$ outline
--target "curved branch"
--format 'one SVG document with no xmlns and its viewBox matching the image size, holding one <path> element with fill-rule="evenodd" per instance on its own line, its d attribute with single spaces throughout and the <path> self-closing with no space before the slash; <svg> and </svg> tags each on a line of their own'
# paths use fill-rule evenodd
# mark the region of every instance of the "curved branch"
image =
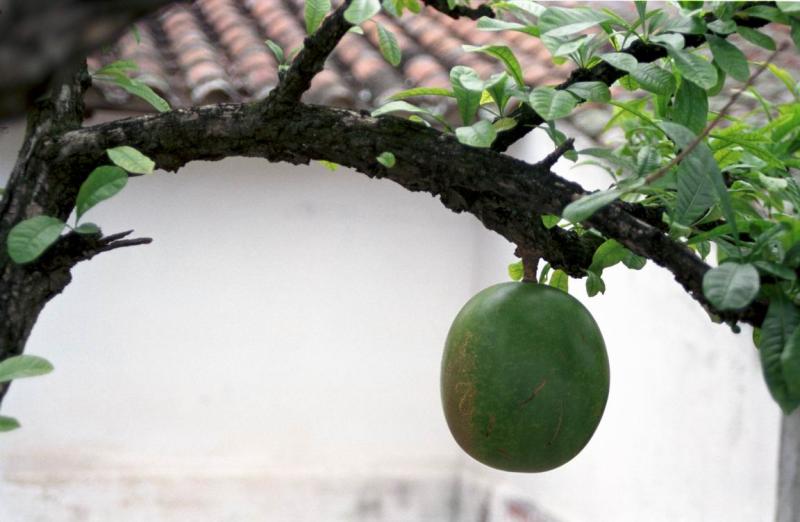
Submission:
<svg viewBox="0 0 800 522">
<path fill-rule="evenodd" d="M 228 104 L 196 108 L 116 121 L 69 132 L 47 144 L 53 166 L 76 172 L 88 172 L 101 161 L 107 148 L 124 144 L 134 146 L 154 159 L 159 167 L 173 171 L 192 160 L 218 160 L 230 156 L 246 156 L 299 164 L 322 159 L 351 167 L 371 177 L 391 179 L 411 191 L 425 191 L 439 196 L 445 206 L 457 212 L 467 211 L 473 214 L 488 228 L 497 232 L 520 247 L 540 250 L 550 236 L 543 237 L 537 217 L 542 213 L 560 214 L 564 206 L 585 192 L 579 185 L 560 178 L 543 165 L 532 165 L 499 153 L 462 145 L 454 137 L 409 121 L 391 117 L 374 118 L 352 111 L 299 104 L 290 108 L 268 104 L 262 106 Z M 702 294 L 702 277 L 710 267 L 684 246 L 672 240 L 659 229 L 629 213 L 630 204 L 614 203 L 594 215 L 587 223 L 637 253 L 668 269 L 690 295 L 708 309 L 714 311 Z M 569 273 L 581 275 L 591 261 L 592 246 L 564 237 L 557 248 L 542 255 L 557 267 L 567 261 Z M 726 321 L 742 321 L 757 325 L 762 322 L 765 311 L 764 303 L 756 303 L 745 309 L 735 312 L 713 312 Z M 383 151 L 393 152 L 397 164 L 390 170 L 379 163 L 376 158 Z"/>
</svg>

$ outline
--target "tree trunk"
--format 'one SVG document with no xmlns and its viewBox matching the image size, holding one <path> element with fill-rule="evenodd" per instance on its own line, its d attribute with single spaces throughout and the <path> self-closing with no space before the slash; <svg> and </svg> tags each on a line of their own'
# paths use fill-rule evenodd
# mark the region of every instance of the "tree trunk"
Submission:
<svg viewBox="0 0 800 522">
<path fill-rule="evenodd" d="M 797 522 L 800 518 L 800 408 L 788 416 L 783 417 L 782 422 L 779 457 L 778 490 L 776 522 Z"/>
</svg>

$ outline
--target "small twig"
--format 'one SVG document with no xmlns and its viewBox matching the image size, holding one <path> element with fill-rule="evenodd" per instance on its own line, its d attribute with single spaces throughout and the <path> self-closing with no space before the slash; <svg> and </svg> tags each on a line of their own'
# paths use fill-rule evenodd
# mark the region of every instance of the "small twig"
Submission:
<svg viewBox="0 0 800 522">
<path fill-rule="evenodd" d="M 574 150 L 574 138 L 568 138 L 553 151 L 536 164 L 548 170 L 550 170 L 563 155 L 569 151 Z"/>
<path fill-rule="evenodd" d="M 273 102 L 281 102 L 295 104 L 299 102 L 301 97 L 310 87 L 312 79 L 323 69 L 326 60 L 341 40 L 353 25 L 344 18 L 344 14 L 350 4 L 351 0 L 346 0 L 329 15 L 315 32 L 305 38 L 303 46 L 281 78 L 279 83 L 262 103 L 262 107 L 268 107 Z"/>
<path fill-rule="evenodd" d="M 521 258 L 523 265 L 523 276 L 522 281 L 535 283 L 538 282 L 537 274 L 538 270 L 538 265 L 541 258 L 541 252 L 528 248 L 523 248 L 518 246 L 515 251 L 515 255 Z"/>
<path fill-rule="evenodd" d="M 146 237 L 136 238 L 131 239 L 114 241 L 106 244 L 95 249 L 92 255 L 95 255 L 104 252 L 106 252 L 120 248 L 143 245 L 152 243 L 152 238 Z"/>
<path fill-rule="evenodd" d="M 763 72 L 779 53 L 786 49 L 788 45 L 785 41 L 779 48 L 775 50 L 759 68 L 748 80 L 743 87 L 737 91 L 720 111 L 714 120 L 691 142 L 674 158 L 669 163 L 650 174 L 645 179 L 645 183 L 650 184 L 662 177 L 691 153 L 726 116 L 728 111 L 731 109 L 742 93 L 746 91 Z"/>
</svg>

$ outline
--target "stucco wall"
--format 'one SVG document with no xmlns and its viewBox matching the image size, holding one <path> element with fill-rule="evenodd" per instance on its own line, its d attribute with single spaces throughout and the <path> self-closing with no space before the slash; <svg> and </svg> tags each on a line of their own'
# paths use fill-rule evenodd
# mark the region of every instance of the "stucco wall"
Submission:
<svg viewBox="0 0 800 522">
<path fill-rule="evenodd" d="M 477 508 L 487 494 L 530 499 L 564 521 L 768 521 L 773 510 L 779 414 L 765 392 L 748 330 L 738 336 L 711 322 L 665 271 L 651 265 L 637 273 L 618 268 L 606 272 L 607 294 L 586 300 L 581 281 L 571 281 L 571 289 L 591 310 L 604 332 L 611 360 L 612 388 L 606 415 L 588 449 L 563 468 L 540 476 L 489 471 L 462 454 L 450 437 L 440 411 L 438 385 L 440 350 L 450 322 L 466 299 L 485 285 L 504 280 L 514 248 L 469 216 L 451 214 L 429 195 L 410 193 L 388 181 L 375 181 L 350 171 L 276 165 L 257 160 L 230 159 L 220 163 L 193 163 L 181 172 L 134 179 L 121 195 L 86 215 L 109 232 L 131 228 L 155 239 L 153 245 L 109 253 L 76 268 L 73 283 L 46 307 L 29 342 L 28 352 L 48 357 L 57 367 L 51 376 L 14 383 L 2 412 L 18 417 L 25 427 L 0 437 L 0 520 L 307 520 L 406 520 L 469 520 L 452 509 L 458 502 Z M 7 173 L 21 135 L 18 126 L 0 135 L 0 172 Z M 579 170 L 568 173 L 590 186 L 605 182 L 597 173 Z M 528 160 L 542 155 L 530 139 L 516 151 Z M 464 481 L 481 485 L 462 495 Z"/>
</svg>

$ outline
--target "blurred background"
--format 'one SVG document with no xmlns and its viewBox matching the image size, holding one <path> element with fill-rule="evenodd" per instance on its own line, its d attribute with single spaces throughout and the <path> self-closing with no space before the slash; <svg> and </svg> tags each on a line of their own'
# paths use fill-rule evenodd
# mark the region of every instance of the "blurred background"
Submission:
<svg viewBox="0 0 800 522">
<path fill-rule="evenodd" d="M 606 294 L 586 299 L 583 281 L 570 280 L 570 292 L 590 309 L 605 336 L 611 367 L 611 391 L 604 419 L 587 449 L 562 468 L 543 474 L 504 473 L 486 468 L 463 454 L 448 432 L 439 400 L 439 364 L 447 329 L 460 308 L 477 290 L 508 279 L 506 266 L 515 260 L 513 246 L 469 216 L 450 213 L 435 198 L 341 168 L 332 172 L 317 165 L 293 166 L 250 159 L 231 159 L 214 163 L 194 162 L 180 171 L 132 179 L 125 191 L 86 216 L 109 233 L 134 228 L 137 236 L 153 236 L 153 245 L 111 252 L 76 267 L 73 283 L 44 309 L 25 351 L 51 359 L 57 369 L 49 376 L 14 383 L 2 411 L 21 420 L 23 428 L 0 437 L 0 521 L 318 521 L 391 522 L 768 521 L 774 512 L 780 410 L 768 397 L 748 328 L 738 335 L 712 322 L 666 271 L 650 264 L 637 273 L 620 266 L 605 271 Z M 139 78 L 177 105 L 258 99 L 277 81 L 262 40 L 269 37 L 288 49 L 302 31 L 302 18 L 279 27 L 274 17 L 298 16 L 299 2 L 209 0 L 171 9 L 139 25 L 141 44 L 128 37 L 89 64 L 95 68 L 116 58 L 133 58 L 141 65 Z M 446 41 L 477 43 L 473 27 L 448 25 L 437 36 L 429 22 L 402 21 L 395 29 L 403 46 L 412 46 L 398 72 L 381 66 L 350 68 L 348 59 L 370 64 L 375 42 L 353 35 L 311 93 L 311 100 L 365 108 L 412 81 L 431 86 L 447 80 Z M 137 113 L 145 109 L 115 89 L 98 86 L 87 97 L 95 122 Z M 22 122 L 11 122 L 0 130 L 0 184 L 7 178 L 22 140 Z M 555 170 L 591 189 L 608 187 L 610 180 L 601 170 L 561 162 Z M 553 146 L 538 130 L 516 145 L 511 153 L 530 162 L 542 158 Z M 529 82 L 556 83 L 565 72 L 523 63 Z M 606 123 L 602 114 L 579 124 L 590 135 Z M 485 58 L 464 58 L 486 78 Z M 563 132 L 579 136 L 578 148 L 592 144 L 566 123 Z M 425 62 L 426 51 L 437 47 L 445 58 Z M 253 47 L 250 53 L 234 52 L 236 45 Z"/>
</svg>

